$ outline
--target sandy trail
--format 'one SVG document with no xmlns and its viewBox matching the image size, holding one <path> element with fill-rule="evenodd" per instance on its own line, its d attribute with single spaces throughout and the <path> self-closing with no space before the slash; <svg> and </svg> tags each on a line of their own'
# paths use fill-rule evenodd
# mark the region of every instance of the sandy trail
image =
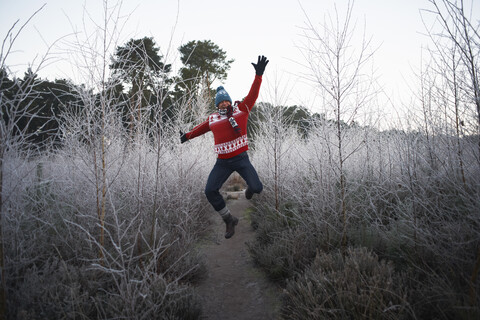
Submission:
<svg viewBox="0 0 480 320">
<path fill-rule="evenodd" d="M 227 204 L 232 214 L 239 218 L 239 223 L 236 228 L 236 234 L 230 239 L 224 239 L 225 225 L 221 219 L 212 210 L 212 218 L 213 224 L 211 233 L 201 249 L 206 258 L 207 276 L 196 289 L 202 300 L 204 315 L 204 319 L 212 320 L 219 319 L 251 320 L 262 319 L 278 319 L 279 291 L 267 280 L 259 269 L 255 268 L 245 243 L 253 240 L 254 232 L 249 222 L 247 210 L 250 204 L 242 192 L 228 194 L 239 195 L 238 200 L 228 200 Z"/>
</svg>

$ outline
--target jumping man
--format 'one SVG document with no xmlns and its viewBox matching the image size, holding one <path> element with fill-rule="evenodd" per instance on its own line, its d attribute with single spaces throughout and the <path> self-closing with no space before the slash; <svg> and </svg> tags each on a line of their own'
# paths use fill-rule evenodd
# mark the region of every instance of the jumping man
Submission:
<svg viewBox="0 0 480 320">
<path fill-rule="evenodd" d="M 232 100 L 227 92 L 222 86 L 218 86 L 215 101 L 217 111 L 209 116 L 207 120 L 195 127 L 189 132 L 181 135 L 181 144 L 212 130 L 215 144 L 214 148 L 217 155 L 217 160 L 208 178 L 205 190 L 206 197 L 215 210 L 219 213 L 226 225 L 225 239 L 231 238 L 235 232 L 235 227 L 238 223 L 238 219 L 230 213 L 222 196 L 219 191 L 223 184 L 234 171 L 238 172 L 248 185 L 245 193 L 246 199 L 251 199 L 254 193 L 259 193 L 264 189 L 255 169 L 252 165 L 247 154 L 248 147 L 247 128 L 248 116 L 254 105 L 258 96 L 265 68 L 269 61 L 263 56 L 259 56 L 256 64 L 252 63 L 256 72 L 254 81 L 248 94 L 242 102 L 237 102 L 232 107 Z"/>
</svg>

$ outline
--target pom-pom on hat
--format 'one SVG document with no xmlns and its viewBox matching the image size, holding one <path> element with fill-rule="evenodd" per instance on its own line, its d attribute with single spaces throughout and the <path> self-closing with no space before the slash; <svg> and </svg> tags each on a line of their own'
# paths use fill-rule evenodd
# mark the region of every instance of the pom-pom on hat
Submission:
<svg viewBox="0 0 480 320">
<path fill-rule="evenodd" d="M 215 99 L 215 106 L 218 107 L 219 103 L 223 101 L 230 101 L 231 104 L 232 102 L 232 100 L 227 92 L 222 85 L 217 88 L 217 91 Z"/>
</svg>

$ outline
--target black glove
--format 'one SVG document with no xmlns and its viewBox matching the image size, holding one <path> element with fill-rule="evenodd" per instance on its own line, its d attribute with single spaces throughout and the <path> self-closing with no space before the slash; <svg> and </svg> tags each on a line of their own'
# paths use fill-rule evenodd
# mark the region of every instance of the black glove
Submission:
<svg viewBox="0 0 480 320">
<path fill-rule="evenodd" d="M 187 135 L 185 134 L 180 131 L 181 138 L 180 136 L 181 143 L 183 143 L 187 141 L 189 139 L 185 136 Z"/>
<path fill-rule="evenodd" d="M 264 72 L 265 68 L 269 61 L 266 57 L 262 55 L 263 56 L 258 56 L 258 59 L 257 64 L 253 63 L 251 64 L 254 66 L 257 75 L 262 76 Z"/>
</svg>

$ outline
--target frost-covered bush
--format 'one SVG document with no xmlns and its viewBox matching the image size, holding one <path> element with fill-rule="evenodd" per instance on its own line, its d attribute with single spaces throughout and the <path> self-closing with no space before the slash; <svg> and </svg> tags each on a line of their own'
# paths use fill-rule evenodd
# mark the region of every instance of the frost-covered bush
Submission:
<svg viewBox="0 0 480 320">
<path fill-rule="evenodd" d="M 144 317 L 150 319 L 198 319 L 201 312 L 201 307 L 198 300 L 195 296 L 192 288 L 167 279 L 164 275 L 142 269 L 138 266 L 125 271 L 128 277 L 110 272 L 103 272 L 87 266 L 77 266 L 54 257 L 38 268 L 34 266 L 27 270 L 28 276 L 23 279 L 14 290 L 10 290 L 11 299 L 16 301 L 15 309 L 16 313 L 16 319 L 55 319 L 59 318 L 74 319 L 108 319 L 125 318 L 134 319 Z"/>
<path fill-rule="evenodd" d="M 340 252 L 318 253 L 313 262 L 306 270 L 287 283 L 283 298 L 282 314 L 285 319 L 409 319 L 411 315 L 407 301 L 407 291 L 404 285 L 404 279 L 402 275 L 395 272 L 393 264 L 379 259 L 375 254 L 364 248 L 349 249 L 344 256 Z"/>
<path fill-rule="evenodd" d="M 209 208 L 204 196 L 204 182 L 214 158 L 209 137 L 201 137 L 192 144 L 180 144 L 178 133 L 181 123 L 165 126 L 156 138 L 140 132 L 134 140 L 112 113 L 104 132 L 104 152 L 101 146 L 102 134 L 93 137 L 75 125 L 89 126 L 76 117 L 65 123 L 63 146 L 55 149 L 47 149 L 33 157 L 25 158 L 21 152 L 12 152 L 2 161 L 7 173 L 3 177 L 5 200 L 3 204 L 3 233 L 8 316 L 26 319 L 65 318 L 96 318 L 197 319 L 202 311 L 190 284 L 204 274 L 204 263 L 198 252 L 196 242 L 208 226 L 205 217 Z"/>
<path fill-rule="evenodd" d="M 255 201 L 255 211 L 251 214 L 258 236 L 249 248 L 256 262 L 281 282 L 291 279 L 293 273 L 301 273 L 312 260 L 317 249 L 327 252 L 354 247 L 366 247 L 381 258 L 390 261 L 409 278 L 408 289 L 426 294 L 423 299 L 407 297 L 414 314 L 422 314 L 431 304 L 437 318 L 447 318 L 444 314 L 464 314 L 461 308 L 475 312 L 478 301 L 478 247 L 480 243 L 479 231 L 480 220 L 478 215 L 480 170 L 478 163 L 478 147 L 473 137 L 461 138 L 463 177 L 459 168 L 458 142 L 454 136 L 443 135 L 428 137 L 420 132 L 393 131 L 379 131 L 369 127 L 343 126 L 343 153 L 348 156 L 341 162 L 344 181 L 342 190 L 339 158 L 335 151 L 337 141 L 334 122 L 320 120 L 312 123 L 306 137 L 300 137 L 282 123 L 268 122 L 262 126 L 277 128 L 281 139 L 276 140 L 275 135 L 259 133 L 252 159 L 265 186 L 264 191 Z M 445 287 L 437 297 L 429 287 Z M 434 304 L 439 298 L 444 304 Z M 272 163 L 277 165 L 276 172 L 272 168 Z"/>
<path fill-rule="evenodd" d="M 305 264 L 310 262 L 314 255 L 317 243 L 316 239 L 317 235 L 299 226 L 294 222 L 290 221 L 288 217 L 282 217 L 274 212 L 269 212 L 267 208 L 259 206 L 255 212 L 251 212 L 252 222 L 256 229 L 256 236 L 255 240 L 247 244 L 251 255 L 256 264 L 263 268 L 270 279 L 276 281 L 283 282 L 297 271 L 303 268 Z"/>
</svg>

